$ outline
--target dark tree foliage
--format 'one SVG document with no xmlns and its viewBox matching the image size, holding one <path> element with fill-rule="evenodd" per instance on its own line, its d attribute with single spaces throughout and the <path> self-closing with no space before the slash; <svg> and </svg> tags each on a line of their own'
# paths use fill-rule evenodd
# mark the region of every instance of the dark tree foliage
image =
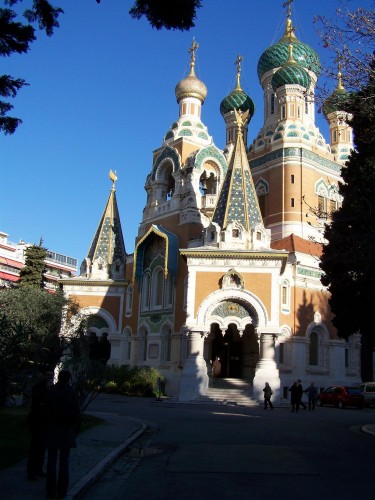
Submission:
<svg viewBox="0 0 375 500">
<path fill-rule="evenodd" d="M 325 234 L 328 244 L 324 246 L 321 267 L 324 272 L 322 283 L 327 286 L 331 294 L 330 305 L 335 316 L 333 322 L 337 329 L 340 337 L 347 339 L 352 334 L 359 331 L 362 336 L 362 377 L 371 380 L 371 357 L 375 342 L 372 310 L 375 293 L 375 139 L 374 135 L 375 123 L 375 112 L 373 107 L 365 104 L 371 102 L 375 89 L 374 62 L 371 68 L 368 84 L 364 89 L 348 98 L 347 109 L 353 116 L 350 123 L 354 132 L 355 147 L 342 171 L 343 182 L 339 186 L 339 191 L 343 198 L 342 208 L 333 213 L 331 224 L 326 226 Z"/>
<path fill-rule="evenodd" d="M 177 29 L 182 31 L 187 30 L 195 26 L 194 21 L 196 17 L 196 10 L 201 7 L 201 0 L 137 0 L 130 11 L 130 15 L 135 19 L 139 19 L 143 16 L 145 16 L 153 28 L 159 29 L 164 28 L 169 29 Z"/>
<path fill-rule="evenodd" d="M 44 30 L 48 36 L 52 35 L 55 28 L 59 27 L 58 17 L 63 11 L 60 7 L 55 8 L 46 0 L 33 0 L 31 7 L 25 10 L 24 16 L 29 23 L 23 23 L 16 20 L 17 15 L 15 11 L 10 8 L 0 8 L 0 56 L 9 56 L 14 53 L 22 54 L 28 52 L 31 44 L 36 38 L 35 34 L 35 30 L 30 23 L 37 22 L 40 29 Z M 14 133 L 19 124 L 23 122 L 21 119 L 7 115 L 13 109 L 14 105 L 0 99 L 0 131 L 6 134 L 10 134 Z M 10 75 L 0 75 L 0 97 L 4 98 L 14 98 L 22 87 L 28 84 L 22 78 L 15 78 Z M 4 4 L 10 7 L 23 0 L 4 0 Z"/>
<path fill-rule="evenodd" d="M 17 288 L 0 290 L 0 406 L 10 397 L 15 394 L 19 394 L 25 391 L 32 374 L 44 369 L 53 369 L 59 361 L 66 346 L 67 340 L 59 336 L 63 307 L 67 304 L 62 292 L 52 293 L 30 286 Z"/>
<path fill-rule="evenodd" d="M 45 259 L 47 255 L 47 250 L 40 245 L 32 245 L 27 248 L 25 254 L 25 266 L 21 269 L 20 274 L 20 278 L 19 285 L 22 287 L 28 286 L 30 287 L 42 289 L 44 288 L 44 273 L 46 269 L 45 263 Z"/>
</svg>

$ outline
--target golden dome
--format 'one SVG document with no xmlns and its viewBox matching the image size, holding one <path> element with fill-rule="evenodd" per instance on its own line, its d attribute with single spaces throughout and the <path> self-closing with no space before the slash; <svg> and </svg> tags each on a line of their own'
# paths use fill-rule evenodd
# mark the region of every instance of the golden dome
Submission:
<svg viewBox="0 0 375 500">
<path fill-rule="evenodd" d="M 198 99 L 203 103 L 207 95 L 207 89 L 204 83 L 196 77 L 194 69 L 195 63 L 195 51 L 200 46 L 193 40 L 192 46 L 189 50 L 189 53 L 191 53 L 190 68 L 190 72 L 188 76 L 177 84 L 175 88 L 175 93 L 178 104 L 181 99 L 188 97 L 194 97 Z"/>
</svg>

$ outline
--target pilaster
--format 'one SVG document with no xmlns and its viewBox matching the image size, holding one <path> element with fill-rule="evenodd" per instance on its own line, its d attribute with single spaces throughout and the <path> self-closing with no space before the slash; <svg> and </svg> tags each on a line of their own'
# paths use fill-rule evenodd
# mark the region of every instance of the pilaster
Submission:
<svg viewBox="0 0 375 500">
<path fill-rule="evenodd" d="M 206 362 L 203 356 L 204 342 L 204 332 L 200 331 L 190 331 L 188 334 L 189 338 L 188 355 L 184 365 L 180 380 L 179 401 L 190 401 L 195 399 L 202 395 L 206 395 L 209 380 L 207 372 L 207 367 Z"/>
</svg>

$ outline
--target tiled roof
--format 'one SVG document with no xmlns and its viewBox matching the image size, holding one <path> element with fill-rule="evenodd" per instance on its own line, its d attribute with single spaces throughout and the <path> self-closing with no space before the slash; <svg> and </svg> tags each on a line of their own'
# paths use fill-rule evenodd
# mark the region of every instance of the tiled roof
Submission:
<svg viewBox="0 0 375 500">
<path fill-rule="evenodd" d="M 285 250 L 293 252 L 298 252 L 314 256 L 319 257 L 322 255 L 323 244 L 319 243 L 309 240 L 304 239 L 294 234 L 292 234 L 284 238 L 276 241 L 271 242 L 271 248 L 279 250 Z"/>
</svg>

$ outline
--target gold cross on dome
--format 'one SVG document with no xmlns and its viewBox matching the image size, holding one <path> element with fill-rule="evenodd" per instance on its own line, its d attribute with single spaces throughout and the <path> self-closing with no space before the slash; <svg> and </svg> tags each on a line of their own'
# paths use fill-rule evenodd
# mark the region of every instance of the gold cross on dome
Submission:
<svg viewBox="0 0 375 500">
<path fill-rule="evenodd" d="M 191 64 L 194 64 L 195 62 L 195 51 L 199 48 L 199 44 L 196 42 L 194 38 L 193 39 L 192 44 L 190 48 L 188 49 L 188 53 L 192 54 L 191 55 Z"/>
<path fill-rule="evenodd" d="M 239 74 L 241 71 L 241 63 L 243 60 L 243 58 L 239 53 L 235 61 L 235 65 L 237 66 L 237 73 Z"/>
<path fill-rule="evenodd" d="M 291 16 L 291 4 L 295 1 L 293 0 L 287 0 L 283 3 L 283 7 L 286 7 L 287 9 L 287 17 L 290 18 Z"/>
</svg>

